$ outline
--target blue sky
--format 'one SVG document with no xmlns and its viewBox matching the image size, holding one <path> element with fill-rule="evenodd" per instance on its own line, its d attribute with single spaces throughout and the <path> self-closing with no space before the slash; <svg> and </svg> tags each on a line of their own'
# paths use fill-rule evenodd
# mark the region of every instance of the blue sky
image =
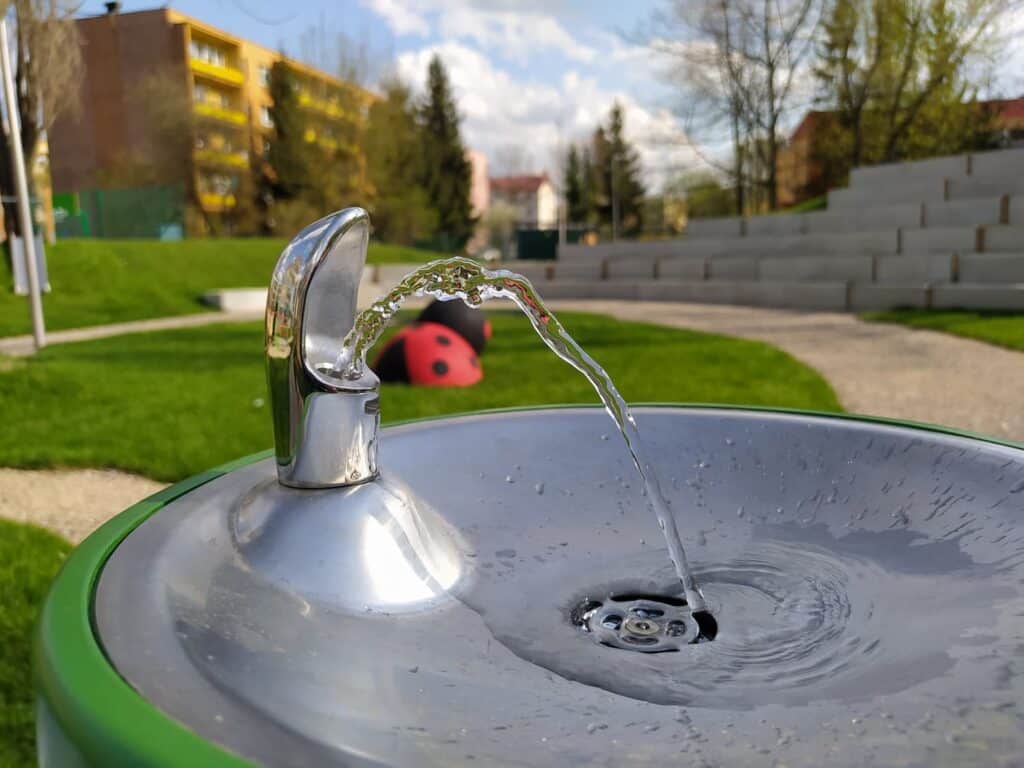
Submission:
<svg viewBox="0 0 1024 768">
<path fill-rule="evenodd" d="M 641 149 L 649 182 L 656 186 L 667 174 L 694 159 L 670 110 L 672 97 L 658 75 L 660 66 L 646 50 L 630 42 L 630 35 L 647 21 L 660 0 L 635 0 L 629 3 L 596 0 L 298 0 L 288 4 L 275 0 L 174 0 L 172 7 L 223 29 L 302 58 L 304 37 L 316 28 L 323 40 L 333 42 L 340 31 L 367 42 L 379 59 L 393 59 L 399 73 L 417 88 L 422 82 L 429 57 L 438 51 L 448 67 L 464 119 L 463 129 L 468 144 L 484 152 L 497 169 L 556 170 L 561 147 L 588 134 L 617 98 L 627 107 L 627 132 Z M 103 0 L 87 0 L 81 9 L 84 14 L 104 13 Z M 155 7 L 153 1 L 123 0 L 124 11 Z M 517 154 L 507 147 L 521 147 Z"/>
</svg>

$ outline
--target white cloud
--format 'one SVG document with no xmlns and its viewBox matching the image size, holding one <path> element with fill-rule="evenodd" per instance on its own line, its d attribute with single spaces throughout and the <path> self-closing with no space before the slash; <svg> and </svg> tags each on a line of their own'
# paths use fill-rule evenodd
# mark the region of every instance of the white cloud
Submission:
<svg viewBox="0 0 1024 768">
<path fill-rule="evenodd" d="M 396 34 L 428 37 L 433 29 L 444 38 L 464 42 L 472 42 L 486 50 L 495 50 L 514 60 L 525 61 L 533 53 L 541 51 L 555 51 L 572 60 L 586 62 L 594 59 L 598 52 L 575 38 L 548 10 L 551 5 L 540 2 L 512 4 L 479 0 L 361 0 L 365 4 L 380 15 Z"/>
<path fill-rule="evenodd" d="M 404 2 L 404 0 L 363 0 L 363 4 L 370 8 L 385 21 L 395 34 L 425 36 L 430 33 L 430 26 L 426 18 L 421 14 L 411 9 L 411 3 Z"/>
<path fill-rule="evenodd" d="M 448 71 L 460 112 L 464 116 L 463 131 L 467 143 L 493 159 L 500 148 L 510 145 L 521 145 L 539 170 L 557 171 L 560 151 L 569 141 L 586 140 L 603 120 L 616 99 L 624 106 L 627 136 L 640 150 L 648 183 L 654 189 L 685 165 L 692 165 L 696 159 L 673 115 L 664 109 L 652 109 L 643 105 L 630 93 L 602 88 L 596 78 L 569 71 L 558 80 L 542 83 L 518 81 L 474 48 L 455 42 L 446 43 L 404 53 L 398 57 L 399 74 L 417 89 L 422 89 L 428 62 L 435 52 L 440 55 Z"/>
</svg>

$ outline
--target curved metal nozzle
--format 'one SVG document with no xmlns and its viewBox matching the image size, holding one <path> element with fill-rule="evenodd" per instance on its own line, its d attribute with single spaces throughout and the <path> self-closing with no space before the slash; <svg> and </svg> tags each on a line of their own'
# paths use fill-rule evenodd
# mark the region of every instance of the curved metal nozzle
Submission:
<svg viewBox="0 0 1024 768">
<path fill-rule="evenodd" d="M 343 340 L 354 324 L 360 280 L 366 256 L 370 224 L 366 210 L 348 207 L 308 226 L 293 239 L 283 251 L 274 269 L 267 301 L 265 349 L 279 481 L 284 485 L 302 488 L 327 488 L 361 483 L 376 477 L 376 439 L 379 422 L 378 379 L 369 370 L 358 380 L 343 379 L 334 369 Z"/>
</svg>

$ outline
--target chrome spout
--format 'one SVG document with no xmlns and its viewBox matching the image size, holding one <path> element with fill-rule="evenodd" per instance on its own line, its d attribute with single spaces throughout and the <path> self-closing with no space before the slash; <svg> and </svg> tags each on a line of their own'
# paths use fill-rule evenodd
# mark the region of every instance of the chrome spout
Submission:
<svg viewBox="0 0 1024 768">
<path fill-rule="evenodd" d="M 274 428 L 278 478 L 283 485 L 300 488 L 324 488 L 358 484 L 377 477 L 376 440 L 379 423 L 378 378 L 369 370 L 356 380 L 344 379 L 334 368 L 344 338 L 354 323 L 360 279 L 365 261 L 369 234 L 369 216 L 362 208 L 346 208 L 309 225 L 287 245 L 275 266 L 267 299 L 265 348 L 269 391 Z"/>
</svg>

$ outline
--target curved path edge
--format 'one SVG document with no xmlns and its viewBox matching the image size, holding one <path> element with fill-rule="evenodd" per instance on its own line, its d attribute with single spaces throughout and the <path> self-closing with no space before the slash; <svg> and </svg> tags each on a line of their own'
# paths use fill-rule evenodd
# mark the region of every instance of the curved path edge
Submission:
<svg viewBox="0 0 1024 768">
<path fill-rule="evenodd" d="M 557 300 L 550 303 L 554 309 L 597 312 L 617 318 L 758 340 L 772 344 L 818 371 L 832 385 L 845 409 L 856 413 L 932 423 L 1024 443 L 1024 353 L 944 333 L 860 320 L 855 315 L 826 312 L 808 312 L 709 304 L 599 300 Z"/>
</svg>

